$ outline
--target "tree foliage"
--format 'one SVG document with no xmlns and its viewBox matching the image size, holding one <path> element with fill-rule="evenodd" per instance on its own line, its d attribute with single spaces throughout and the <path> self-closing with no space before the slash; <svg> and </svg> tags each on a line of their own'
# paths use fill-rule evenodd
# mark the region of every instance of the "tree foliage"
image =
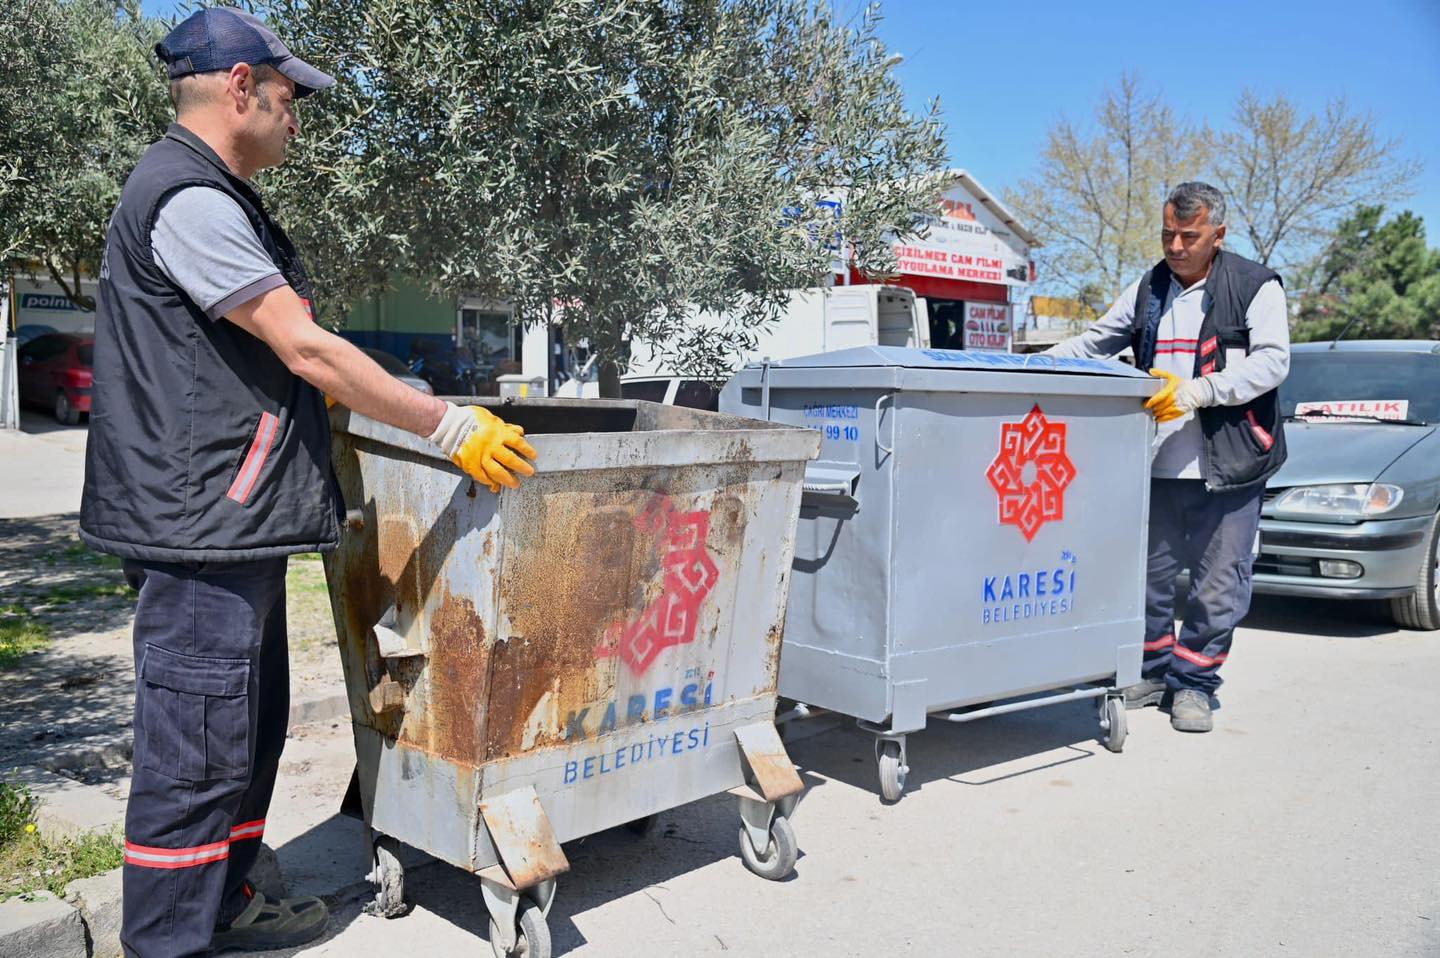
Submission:
<svg viewBox="0 0 1440 958">
<path fill-rule="evenodd" d="M 849 23 L 807 0 L 407 0 L 263 0 L 256 8 L 300 52 L 339 77 L 337 87 L 305 101 L 302 136 L 291 162 L 266 182 L 333 304 L 397 271 L 413 274 L 438 291 L 488 293 L 510 299 L 528 321 L 555 317 L 571 342 L 584 337 L 613 373 L 624 365 L 631 336 L 663 344 L 682 370 L 715 374 L 779 309 L 785 289 L 817 284 L 832 268 L 824 242 L 837 228 L 829 198 L 844 202 L 843 228 L 862 268 L 885 273 L 893 264 L 885 232 L 909 230 L 913 215 L 935 209 L 944 154 L 936 107 L 918 117 L 905 112 L 901 88 L 889 73 L 874 10 Z M 695 310 L 723 311 L 727 322 L 696 324 Z"/>
<path fill-rule="evenodd" d="M 937 206 L 944 152 L 937 105 L 918 117 L 907 112 L 876 32 L 877 10 L 844 21 L 813 0 L 249 0 L 243 0 L 301 55 L 337 76 L 337 86 L 301 102 L 301 133 L 285 166 L 259 176 L 258 185 L 305 255 L 317 286 L 322 317 L 343 320 L 345 305 L 404 273 L 440 294 L 486 293 L 510 299 L 530 321 L 555 318 L 571 340 L 588 339 L 613 373 L 624 365 L 630 336 L 665 345 L 682 369 L 715 373 L 778 311 L 785 289 L 816 284 L 831 270 L 836 198 L 844 203 L 843 230 L 860 268 L 883 274 L 894 266 L 887 232 L 903 234 Z M 126 175 L 171 117 L 163 79 L 150 51 L 170 24 L 142 16 L 137 0 L 20 0 L 0 21 L 0 41 L 9 57 L 0 82 L 0 257 L 41 263 L 78 296 L 78 270 L 98 261 L 106 224 Z M 726 322 L 695 323 L 696 309 L 724 313 Z"/>
<path fill-rule="evenodd" d="M 141 14 L 139 0 L 16 0 L 0 18 L 0 48 L 6 52 L 0 80 L 0 263 L 49 275 L 81 308 L 94 308 L 80 288 L 80 273 L 99 261 L 107 223 L 124 181 L 146 147 L 162 133 L 171 113 L 151 47 L 165 32 L 162 24 Z"/>
<path fill-rule="evenodd" d="M 1306 115 L 1283 94 L 1266 101 L 1246 90 L 1237 102 L 1231 127 L 1215 135 L 1210 168 L 1217 186 L 1225 193 L 1238 229 L 1242 229 L 1257 260 L 1280 268 L 1307 263 L 1333 234 L 1338 221 L 1364 203 L 1382 204 L 1406 194 L 1406 184 L 1420 171 L 1417 163 L 1398 158 L 1400 141 L 1380 139 L 1371 116 L 1351 112 L 1343 99 L 1331 100 L 1321 115 Z"/>
<path fill-rule="evenodd" d="M 1043 280 L 1098 306 L 1106 303 L 1160 257 L 1159 234 L 1164 198 L 1173 186 L 1187 179 L 1205 179 L 1220 188 L 1227 198 L 1228 245 L 1280 269 L 1291 279 L 1307 273 L 1342 219 L 1363 203 L 1385 202 L 1402 195 L 1419 166 L 1401 157 L 1399 141 L 1381 139 L 1371 117 L 1351 111 L 1343 100 L 1331 101 L 1321 114 L 1307 114 L 1282 94 L 1265 101 L 1249 90 L 1240 96 L 1229 125 L 1217 129 L 1180 119 L 1161 97 L 1127 74 L 1116 89 L 1107 91 L 1090 122 L 1082 126 L 1063 118 L 1052 128 L 1036 174 L 1007 193 L 1007 201 L 1046 244 L 1038 251 Z"/>
<path fill-rule="evenodd" d="M 1126 74 L 1115 88 L 1107 89 L 1088 125 L 1062 118 L 1050 129 L 1037 173 L 1006 192 L 1006 201 L 1045 244 L 1036 250 L 1037 266 L 1044 277 L 1097 311 L 1103 311 L 1116 294 L 1157 260 L 1163 198 L 1174 185 L 1197 176 L 1205 161 L 1203 132 L 1181 118 L 1157 95 L 1146 90 L 1135 76 Z"/>
<path fill-rule="evenodd" d="M 1366 205 L 1340 224 L 1334 237 L 1318 261 L 1301 297 L 1293 338 L 1300 341 L 1332 339 L 1344 332 L 1367 338 L 1440 338 L 1440 250 L 1427 247 L 1423 220 L 1407 210 L 1384 222 L 1382 205 Z"/>
</svg>

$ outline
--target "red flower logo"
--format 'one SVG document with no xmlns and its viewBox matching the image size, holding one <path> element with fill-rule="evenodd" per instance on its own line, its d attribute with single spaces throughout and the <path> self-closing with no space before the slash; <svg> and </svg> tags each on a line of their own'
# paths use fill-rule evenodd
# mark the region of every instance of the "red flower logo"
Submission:
<svg viewBox="0 0 1440 958">
<path fill-rule="evenodd" d="M 632 622 L 612 624 L 595 650 L 597 657 L 620 656 L 636 674 L 643 674 L 665 648 L 692 643 L 697 632 L 701 607 L 719 579 L 719 571 L 706 546 L 710 519 L 709 511 L 679 512 L 668 497 L 656 495 L 634 521 L 638 530 L 656 538 L 663 553 L 661 560 L 664 571 L 663 591 Z"/>
<path fill-rule="evenodd" d="M 1002 424 L 1000 452 L 987 470 L 987 477 L 998 494 L 1000 523 L 1016 525 L 1027 540 L 1031 541 L 1045 522 L 1064 520 L 1064 491 L 1078 473 L 1066 453 L 1066 425 L 1049 422 L 1037 403 L 1022 422 Z"/>
</svg>

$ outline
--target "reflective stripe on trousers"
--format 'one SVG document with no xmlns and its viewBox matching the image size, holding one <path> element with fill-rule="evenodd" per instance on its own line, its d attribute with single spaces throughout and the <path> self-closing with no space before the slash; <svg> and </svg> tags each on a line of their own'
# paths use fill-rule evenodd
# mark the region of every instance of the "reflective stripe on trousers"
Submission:
<svg viewBox="0 0 1440 958">
<path fill-rule="evenodd" d="M 126 812 L 121 941 L 128 958 L 185 958 L 207 954 L 215 925 L 238 915 L 246 903 L 241 886 L 258 853 L 288 723 L 289 688 L 284 589 L 285 558 L 236 563 L 125 563 L 126 576 L 139 591 L 134 630 L 136 673 L 133 779 Z"/>
<path fill-rule="evenodd" d="M 1254 538 L 1258 530 L 1263 489 L 1213 493 L 1206 490 L 1202 479 L 1153 479 L 1151 489 L 1143 677 L 1165 678 L 1172 691 L 1187 687 L 1211 693 L 1221 685 L 1219 669 L 1229 656 L 1235 626 L 1243 619 L 1250 606 Z M 1183 568 L 1190 571 L 1191 585 L 1182 614 L 1183 627 L 1176 633 L 1175 578 Z"/>
</svg>

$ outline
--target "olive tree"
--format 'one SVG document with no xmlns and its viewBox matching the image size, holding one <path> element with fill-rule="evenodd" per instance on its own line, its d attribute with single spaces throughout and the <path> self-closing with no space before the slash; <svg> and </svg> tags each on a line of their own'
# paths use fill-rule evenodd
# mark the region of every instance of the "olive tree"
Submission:
<svg viewBox="0 0 1440 958">
<path fill-rule="evenodd" d="M 162 133 L 170 116 L 166 90 L 150 49 L 164 33 L 164 24 L 141 15 L 139 0 L 15 0 L 0 17 L 0 48 L 5 51 L 4 69 L 0 71 L 0 260 L 6 267 L 49 275 L 81 309 L 94 309 L 92 299 L 82 293 L 80 278 L 99 262 L 107 223 L 125 179 L 147 146 Z"/>
<path fill-rule="evenodd" d="M 603 393 L 614 396 L 634 337 L 658 344 L 685 371 L 715 374 L 778 312 L 787 289 L 818 284 L 832 270 L 836 231 L 843 233 L 842 249 L 860 269 L 881 275 L 893 269 L 891 238 L 912 231 L 916 215 L 935 212 L 945 157 L 937 104 L 918 116 L 908 112 L 876 31 L 877 9 L 847 20 L 808 0 L 342 0 L 260 0 L 254 7 L 302 55 L 338 76 L 337 87 L 305 101 L 293 160 L 265 178 L 332 307 L 400 272 L 421 279 L 437 292 L 482 292 L 509 298 L 527 320 L 559 322 L 569 340 L 585 339 L 601 360 Z M 699 323 L 697 310 L 724 317 Z"/>
</svg>

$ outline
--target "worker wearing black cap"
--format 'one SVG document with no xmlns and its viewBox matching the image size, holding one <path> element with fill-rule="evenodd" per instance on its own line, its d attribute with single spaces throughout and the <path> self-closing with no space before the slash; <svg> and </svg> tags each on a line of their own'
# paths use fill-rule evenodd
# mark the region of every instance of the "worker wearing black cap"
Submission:
<svg viewBox="0 0 1440 958">
<path fill-rule="evenodd" d="M 534 473 L 523 431 L 476 406 L 458 407 L 401 384 L 349 343 L 313 323 L 310 280 L 294 247 L 248 181 L 257 171 L 283 163 L 287 144 L 300 131 L 294 103 L 336 81 L 297 57 L 256 16 L 220 8 L 195 12 L 155 48 L 167 68 L 177 121 L 146 153 L 127 181 L 109 227 L 99 283 L 92 411 L 80 532 L 91 547 L 123 557 L 127 577 L 139 590 L 134 632 L 136 675 L 134 770 L 126 820 L 122 945 L 131 958 L 180 958 L 222 949 L 261 950 L 298 945 L 324 932 L 326 908 L 317 898 L 269 900 L 246 881 L 262 837 L 286 731 L 289 695 L 284 586 L 288 555 L 335 548 L 342 508 L 331 466 L 326 394 L 362 414 L 428 438 L 469 475 L 495 492 Z"/>
</svg>

